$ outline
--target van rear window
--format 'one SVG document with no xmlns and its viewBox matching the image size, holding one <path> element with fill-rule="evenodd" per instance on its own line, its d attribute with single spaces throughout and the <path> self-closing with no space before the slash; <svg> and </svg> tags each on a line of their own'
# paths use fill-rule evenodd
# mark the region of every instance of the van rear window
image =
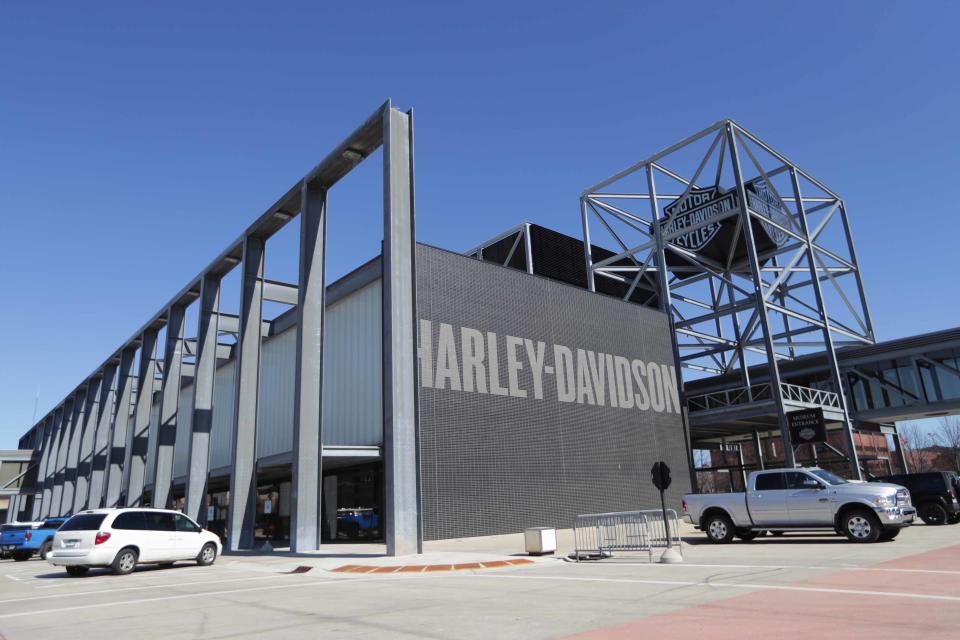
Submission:
<svg viewBox="0 0 960 640">
<path fill-rule="evenodd" d="M 60 527 L 59 531 L 83 531 L 98 530 L 107 514 L 78 514 L 67 521 Z"/>
</svg>

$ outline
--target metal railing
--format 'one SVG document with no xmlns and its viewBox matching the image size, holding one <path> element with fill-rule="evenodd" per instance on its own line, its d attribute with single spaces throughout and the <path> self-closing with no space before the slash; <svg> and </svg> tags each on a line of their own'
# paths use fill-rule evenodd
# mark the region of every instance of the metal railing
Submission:
<svg viewBox="0 0 960 640">
<path fill-rule="evenodd" d="M 790 401 L 841 409 L 839 395 L 833 392 L 822 390 L 785 383 L 781 383 L 781 393 L 783 398 Z"/>
<path fill-rule="evenodd" d="M 597 559 L 611 557 L 618 552 L 646 552 L 649 560 L 653 562 L 653 548 L 667 548 L 668 542 L 682 552 L 678 514 L 674 509 L 668 509 L 665 523 L 662 510 L 647 510 L 577 515 L 574 526 L 575 558 L 578 562 L 582 559 Z"/>
<path fill-rule="evenodd" d="M 688 397 L 687 402 L 690 411 L 702 411 L 725 408 L 760 401 L 771 400 L 771 389 L 768 383 L 757 384 Z M 788 401 L 840 409 L 840 400 L 838 395 L 834 392 L 786 383 L 781 383 L 781 397 Z"/>
<path fill-rule="evenodd" d="M 723 408 L 759 401 L 771 399 L 770 384 L 762 383 L 745 387 L 741 387 L 689 397 L 687 403 L 690 411 L 698 411 Z"/>
</svg>

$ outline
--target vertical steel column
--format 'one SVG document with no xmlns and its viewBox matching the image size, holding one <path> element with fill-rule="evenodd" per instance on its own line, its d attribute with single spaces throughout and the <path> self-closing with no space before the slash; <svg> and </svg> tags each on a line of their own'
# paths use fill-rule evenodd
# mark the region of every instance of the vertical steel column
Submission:
<svg viewBox="0 0 960 640">
<path fill-rule="evenodd" d="M 862 479 L 859 460 L 853 435 L 853 426 L 849 414 L 847 401 L 832 336 L 829 320 L 822 291 L 815 253 L 816 249 L 810 237 L 806 212 L 795 167 L 790 167 L 789 172 L 800 224 L 806 247 L 808 265 L 818 310 L 819 319 L 823 325 L 822 331 L 832 384 L 840 402 L 840 406 L 844 419 L 844 437 L 850 461 L 851 471 L 854 479 L 858 480 Z"/>
<path fill-rule="evenodd" d="M 95 383 L 93 379 L 88 382 L 87 392 L 85 402 L 85 414 L 80 444 L 74 500 L 72 505 L 71 512 L 76 513 L 86 508 L 89 495 L 89 486 L 97 423 L 99 402 L 98 395 L 98 390 L 102 383 L 103 373 L 101 371 L 99 380 Z"/>
<path fill-rule="evenodd" d="M 244 241 L 242 264 L 240 318 L 235 378 L 235 407 L 233 431 L 233 459 L 230 471 L 230 496 L 228 512 L 228 549 L 234 551 L 253 547 L 256 504 L 256 438 L 258 410 L 260 356 L 262 339 L 262 313 L 264 258 L 264 238 L 249 236 Z"/>
<path fill-rule="evenodd" d="M 144 331 L 141 338 L 139 369 L 137 380 L 137 398 L 132 431 L 128 435 L 128 449 L 124 467 L 125 506 L 132 507 L 143 506 L 143 498 L 146 462 L 156 368 L 156 346 L 158 335 L 157 329 L 151 327 Z"/>
<path fill-rule="evenodd" d="M 42 498 L 47 482 L 47 469 L 50 457 L 50 450 L 52 446 L 53 422 L 53 414 L 49 414 L 44 420 L 41 457 L 37 472 L 37 483 L 36 487 L 37 491 L 32 507 L 31 520 L 34 521 L 39 520 L 42 507 Z"/>
<path fill-rule="evenodd" d="M 87 387 L 77 392 L 74 400 L 71 421 L 71 430 L 64 471 L 64 478 L 60 504 L 55 506 L 58 510 L 57 515 L 67 515 L 72 513 L 73 501 L 75 493 L 80 444 L 83 432 L 86 400 L 89 394 Z"/>
<path fill-rule="evenodd" d="M 840 213 L 851 261 L 855 268 L 854 274 L 857 283 L 858 291 L 861 303 L 868 335 L 871 340 L 875 339 L 872 317 L 870 313 L 863 282 L 858 258 L 851 231 L 844 203 L 840 199 L 839 204 Z"/>
<path fill-rule="evenodd" d="M 531 227 L 530 223 L 525 223 L 523 226 L 524 241 L 525 257 L 526 258 L 525 263 L 527 273 L 532 275 L 534 272 L 533 255 L 531 233 Z"/>
<path fill-rule="evenodd" d="M 785 467 L 792 468 L 796 466 L 795 458 L 786 418 L 782 395 L 780 374 L 776 359 L 776 353 L 765 300 L 763 295 L 762 278 L 757 253 L 751 215 L 748 206 L 747 194 L 741 171 L 738 149 L 732 125 L 728 122 L 725 126 L 727 139 L 740 207 L 741 224 L 748 255 L 755 294 L 756 309 L 763 334 L 766 351 L 772 396 L 776 405 L 782 440 L 784 445 Z M 745 368 L 746 362 L 740 364 Z"/>
<path fill-rule="evenodd" d="M 131 345 L 121 351 L 119 367 L 117 371 L 116 398 L 114 414 L 111 420 L 109 443 L 109 450 L 106 473 L 106 485 L 104 499 L 104 506 L 110 508 L 120 506 L 123 492 L 127 482 L 125 478 L 126 474 L 128 454 L 128 438 L 133 379 L 131 375 L 136 349 Z"/>
<path fill-rule="evenodd" d="M 691 487 L 695 492 L 698 486 L 690 434 L 688 411 L 683 381 L 680 354 L 674 320 L 668 274 L 668 265 L 666 259 L 666 249 L 661 226 L 661 221 L 655 180 L 652 166 L 648 164 L 646 168 L 646 172 L 654 238 L 656 246 L 656 257 L 660 307 L 670 320 L 671 336 L 671 342 L 675 365 L 675 374 L 680 397 L 681 413 L 681 420 L 683 427 Z"/>
<path fill-rule="evenodd" d="M 325 292 L 326 192 L 323 187 L 304 181 L 301 189 L 300 232 L 296 356 L 291 499 L 290 547 L 294 553 L 315 550 L 320 546 L 320 532 L 322 460 L 322 413 L 323 331 Z"/>
<path fill-rule="evenodd" d="M 159 422 L 155 446 L 153 487 L 151 504 L 157 508 L 169 508 L 173 476 L 174 456 L 181 385 L 181 378 L 184 332 L 185 307 L 180 304 L 174 304 L 168 310 Z"/>
<path fill-rule="evenodd" d="M 44 490 L 39 518 L 46 518 L 51 514 L 56 481 L 56 476 L 60 451 L 60 443 L 64 430 L 63 416 L 67 402 L 66 398 L 61 406 L 56 409 L 51 427 L 52 431 L 51 440 L 51 450 L 45 474 Z"/>
<path fill-rule="evenodd" d="M 754 429 L 753 434 L 753 440 L 756 452 L 758 468 L 763 471 L 766 468 L 764 458 L 762 443 L 758 430 Z"/>
<path fill-rule="evenodd" d="M 592 254 L 592 246 L 590 238 L 587 206 L 585 198 L 581 197 L 581 222 L 584 240 L 584 254 L 587 282 L 587 289 L 592 292 L 595 291 L 595 281 L 593 269 Z"/>
<path fill-rule="evenodd" d="M 422 551 L 422 532 L 420 514 L 417 390 L 416 343 L 414 328 L 416 322 L 413 136 L 412 111 L 405 114 L 388 107 L 384 112 L 383 138 L 384 184 L 383 294 L 382 307 L 383 343 L 383 389 L 386 531 L 387 555 L 405 555 Z"/>
<path fill-rule="evenodd" d="M 111 362 L 104 368 L 100 383 L 98 397 L 97 423 L 92 455 L 89 494 L 85 507 L 92 509 L 103 507 L 104 493 L 104 477 L 108 462 L 110 443 L 110 423 L 114 408 L 114 401 L 113 384 L 118 366 L 116 362 Z"/>
<path fill-rule="evenodd" d="M 202 524 L 206 524 L 207 511 L 205 507 L 209 472 L 210 437 L 212 426 L 214 383 L 217 359 L 220 276 L 205 274 L 201 282 L 200 304 L 198 326 L 191 429 L 187 468 L 188 472 L 185 506 L 187 515 Z"/>
</svg>

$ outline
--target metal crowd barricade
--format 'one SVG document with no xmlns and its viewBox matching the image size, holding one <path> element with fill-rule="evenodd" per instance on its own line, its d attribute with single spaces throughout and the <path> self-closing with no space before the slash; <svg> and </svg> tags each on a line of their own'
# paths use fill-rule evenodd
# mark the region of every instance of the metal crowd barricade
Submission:
<svg viewBox="0 0 960 640">
<path fill-rule="evenodd" d="M 575 551 L 575 558 L 578 562 L 582 559 L 598 559 L 610 557 L 619 552 L 646 552 L 649 560 L 653 562 L 653 548 L 667 548 L 669 524 L 669 542 L 682 552 L 678 514 L 673 509 L 667 510 L 667 520 L 665 524 L 662 510 L 648 510 L 578 515 L 574 523 Z"/>
</svg>

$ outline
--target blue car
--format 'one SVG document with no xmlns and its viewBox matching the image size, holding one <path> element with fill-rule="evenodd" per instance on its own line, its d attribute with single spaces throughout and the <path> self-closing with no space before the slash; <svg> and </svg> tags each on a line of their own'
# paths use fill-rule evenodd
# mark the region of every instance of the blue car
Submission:
<svg viewBox="0 0 960 640">
<path fill-rule="evenodd" d="M 65 517 L 47 518 L 41 524 L 31 523 L 4 525 L 0 538 L 0 549 L 5 557 L 11 557 L 16 561 L 24 561 L 39 553 L 40 558 L 44 560 L 52 547 L 53 537 L 62 524 L 70 518 Z"/>
</svg>

